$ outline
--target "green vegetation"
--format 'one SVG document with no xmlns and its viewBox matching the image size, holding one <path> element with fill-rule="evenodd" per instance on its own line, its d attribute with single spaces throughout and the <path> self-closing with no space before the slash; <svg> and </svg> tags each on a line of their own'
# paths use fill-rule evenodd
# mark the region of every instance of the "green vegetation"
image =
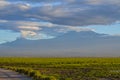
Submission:
<svg viewBox="0 0 120 80">
<path fill-rule="evenodd" d="M 17 58 L 12 57 L 8 58 L 0 58 L 0 65 L 3 69 L 4 68 L 10 69 L 23 74 L 27 75 L 31 77 L 35 80 L 99 80 L 104 79 L 116 80 L 120 80 L 120 58 Z"/>
<path fill-rule="evenodd" d="M 35 80 L 56 80 L 56 78 L 52 76 L 49 76 L 41 75 L 39 71 L 28 68 L 24 68 L 12 67 L 0 67 L 2 68 L 9 69 L 20 73 L 28 76 L 34 79 Z"/>
</svg>

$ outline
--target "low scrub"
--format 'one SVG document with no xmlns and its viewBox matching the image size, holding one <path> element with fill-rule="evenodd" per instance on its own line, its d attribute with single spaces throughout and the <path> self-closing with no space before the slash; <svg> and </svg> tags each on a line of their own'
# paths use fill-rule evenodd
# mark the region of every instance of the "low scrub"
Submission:
<svg viewBox="0 0 120 80">
<path fill-rule="evenodd" d="M 38 71 L 31 69 L 26 68 L 22 68 L 10 67 L 1 67 L 3 68 L 13 70 L 17 72 L 21 73 L 30 77 L 34 79 L 32 80 L 58 80 L 53 76 L 47 76 L 43 75 Z"/>
</svg>

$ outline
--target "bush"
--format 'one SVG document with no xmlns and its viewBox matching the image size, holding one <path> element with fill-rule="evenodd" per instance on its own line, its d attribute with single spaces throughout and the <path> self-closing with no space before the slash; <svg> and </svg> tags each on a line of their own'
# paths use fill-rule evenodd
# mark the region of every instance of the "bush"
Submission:
<svg viewBox="0 0 120 80">
<path fill-rule="evenodd" d="M 42 74 L 38 71 L 31 69 L 23 68 L 9 67 L 4 67 L 7 69 L 13 70 L 17 72 L 22 73 L 34 79 L 35 80 L 55 80 L 57 79 L 53 76 L 49 76 L 41 75 Z"/>
</svg>

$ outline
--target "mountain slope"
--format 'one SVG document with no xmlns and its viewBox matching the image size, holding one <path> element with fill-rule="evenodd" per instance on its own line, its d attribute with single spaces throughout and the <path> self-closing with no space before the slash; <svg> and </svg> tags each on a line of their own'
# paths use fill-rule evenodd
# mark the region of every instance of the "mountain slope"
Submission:
<svg viewBox="0 0 120 80">
<path fill-rule="evenodd" d="M 34 41 L 23 39 L 18 39 L 15 41 L 4 44 L 0 46 L 0 52 L 5 54 L 0 54 L 4 56 L 4 55 L 13 56 L 11 55 L 20 56 L 119 56 L 120 48 L 119 50 L 120 44 L 120 37 L 111 36 L 104 34 L 100 34 L 90 31 L 84 31 L 80 32 L 70 32 L 53 39 L 43 40 L 38 40 Z"/>
</svg>

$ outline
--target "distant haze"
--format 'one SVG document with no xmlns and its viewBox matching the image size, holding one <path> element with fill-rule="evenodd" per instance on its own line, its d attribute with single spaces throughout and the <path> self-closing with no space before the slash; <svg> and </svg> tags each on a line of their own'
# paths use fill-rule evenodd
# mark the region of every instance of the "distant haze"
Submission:
<svg viewBox="0 0 120 80">
<path fill-rule="evenodd" d="M 70 32 L 63 35 L 57 38 L 45 40 L 40 40 L 34 41 L 22 39 L 17 39 L 16 41 L 7 43 L 0 46 L 0 52 L 3 54 L 0 54 L 0 55 L 5 56 L 48 56 L 46 57 L 52 56 L 56 57 L 63 56 L 70 56 L 93 57 L 112 57 L 112 56 L 116 57 L 120 56 L 119 51 L 120 53 L 120 48 L 119 50 L 120 45 L 119 40 L 120 42 L 120 37 L 111 36 L 104 34 L 100 34 L 90 31 L 85 31 L 81 32 Z"/>
</svg>

